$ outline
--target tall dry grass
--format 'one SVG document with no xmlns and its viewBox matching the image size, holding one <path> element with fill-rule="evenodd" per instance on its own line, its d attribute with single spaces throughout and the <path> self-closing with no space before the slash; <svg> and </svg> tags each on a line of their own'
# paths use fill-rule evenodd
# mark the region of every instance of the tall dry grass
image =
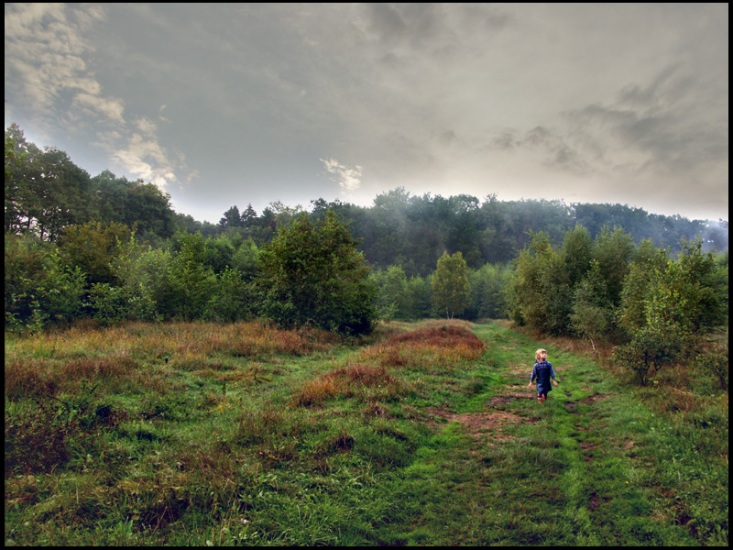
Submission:
<svg viewBox="0 0 733 550">
<path fill-rule="evenodd" d="M 383 343 L 364 349 L 358 358 L 366 363 L 374 362 L 385 367 L 415 367 L 427 369 L 447 369 L 454 368 L 462 362 L 474 360 L 482 356 L 485 348 L 484 343 L 470 330 L 470 324 L 464 321 L 438 321 L 432 320 L 420 324 L 416 329 L 391 335 Z"/>
</svg>

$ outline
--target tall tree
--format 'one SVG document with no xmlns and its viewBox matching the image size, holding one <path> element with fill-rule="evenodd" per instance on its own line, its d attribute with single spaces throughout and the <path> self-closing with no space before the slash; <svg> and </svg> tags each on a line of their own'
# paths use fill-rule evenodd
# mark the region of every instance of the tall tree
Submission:
<svg viewBox="0 0 733 550">
<path fill-rule="evenodd" d="M 440 312 L 444 312 L 447 318 L 451 319 L 463 313 L 470 304 L 471 298 L 471 287 L 468 274 L 468 266 L 460 251 L 450 255 L 445 251 L 438 261 L 436 269 L 432 279 L 433 298 L 435 309 Z"/>
<path fill-rule="evenodd" d="M 592 256 L 592 240 L 588 231 L 582 225 L 577 225 L 574 229 L 565 234 L 563 241 L 561 252 L 563 258 L 564 268 L 567 274 L 568 280 L 568 284 L 572 287 L 582 280 L 590 268 L 590 264 Z"/>
<path fill-rule="evenodd" d="M 372 273 L 371 277 L 377 290 L 376 305 L 379 318 L 385 320 L 392 320 L 397 319 L 408 320 L 410 316 L 409 297 L 407 293 L 407 278 L 404 269 L 400 266 L 391 266 L 385 270 L 378 270 Z"/>
<path fill-rule="evenodd" d="M 227 210 L 222 217 L 219 222 L 219 227 L 226 229 L 226 228 L 241 227 L 243 224 L 239 209 L 235 204 Z"/>
<path fill-rule="evenodd" d="M 143 183 L 140 179 L 132 185 L 128 192 L 126 204 L 126 217 L 124 221 L 127 225 L 134 226 L 141 236 L 150 236 L 154 235 L 165 238 L 171 237 L 174 233 L 174 222 L 173 211 L 170 204 L 170 196 L 151 183 Z"/>
</svg>

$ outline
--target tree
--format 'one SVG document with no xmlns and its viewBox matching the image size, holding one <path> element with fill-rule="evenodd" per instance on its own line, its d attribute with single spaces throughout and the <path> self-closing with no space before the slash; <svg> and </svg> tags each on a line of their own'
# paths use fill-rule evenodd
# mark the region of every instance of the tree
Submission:
<svg viewBox="0 0 733 550">
<path fill-rule="evenodd" d="M 243 223 L 238 207 L 235 205 L 226 211 L 221 219 L 220 218 L 219 224 L 221 228 L 241 227 Z"/>
<path fill-rule="evenodd" d="M 79 266 L 87 274 L 87 282 L 90 286 L 95 283 L 115 283 L 115 278 L 113 272 L 112 262 L 120 253 L 123 247 L 130 239 L 131 233 L 129 228 L 122 224 L 115 222 L 104 224 L 100 222 L 89 222 L 81 225 L 72 225 L 65 228 L 59 240 L 59 249 L 62 257 L 67 265 Z"/>
<path fill-rule="evenodd" d="M 590 340 L 593 350 L 595 350 L 595 342 L 606 336 L 609 332 L 611 321 L 611 309 L 606 301 L 607 292 L 605 286 L 605 281 L 600 272 L 600 267 L 597 261 L 591 260 L 590 269 L 584 277 L 573 290 L 574 298 L 570 320 L 572 329 L 582 337 L 586 337 Z"/>
<path fill-rule="evenodd" d="M 468 275 L 468 266 L 460 251 L 450 255 L 445 251 L 437 263 L 436 270 L 432 277 L 433 300 L 436 311 L 445 312 L 447 318 L 451 319 L 457 315 L 462 314 L 471 303 L 471 287 Z"/>
<path fill-rule="evenodd" d="M 38 301 L 39 297 L 37 289 L 39 282 L 43 280 L 45 276 L 44 268 L 53 250 L 53 244 L 43 242 L 29 234 L 6 233 L 5 238 L 4 289 L 5 317 L 6 326 L 22 325 L 28 322 L 39 307 Z"/>
<path fill-rule="evenodd" d="M 371 277 L 377 290 L 377 297 L 375 301 L 379 318 L 385 320 L 392 320 L 397 319 L 406 320 L 410 317 L 409 306 L 409 297 L 407 293 L 407 278 L 403 268 L 400 266 L 391 266 L 385 270 L 379 270 L 374 272 Z"/>
<path fill-rule="evenodd" d="M 202 318 L 212 291 L 216 286 L 216 276 L 212 267 L 206 264 L 206 253 L 204 237 L 199 233 L 193 234 L 177 235 L 180 249 L 173 259 L 168 273 L 166 298 L 164 310 L 166 314 L 174 318 L 179 318 L 187 321 Z"/>
<path fill-rule="evenodd" d="M 515 262 L 515 272 L 508 290 L 509 313 L 511 318 L 520 325 L 526 325 L 541 332 L 558 335 L 566 334 L 569 330 L 569 317 L 572 305 L 572 291 L 568 283 L 562 256 L 553 247 L 547 234 L 543 232 L 530 234 L 530 242 L 520 253 Z"/>
<path fill-rule="evenodd" d="M 408 297 L 408 319 L 424 319 L 433 317 L 432 294 L 432 288 L 428 277 L 412 276 L 407 282 L 406 290 Z"/>
<path fill-rule="evenodd" d="M 619 305 L 624 281 L 629 271 L 630 262 L 634 252 L 634 245 L 633 238 L 618 226 L 612 232 L 608 227 L 604 227 L 594 241 L 592 251 L 592 258 L 599 263 L 600 271 L 605 279 L 609 305 L 614 308 Z"/>
<path fill-rule="evenodd" d="M 217 274 L 215 288 L 212 289 L 204 315 L 208 319 L 219 322 L 234 322 L 252 317 L 252 305 L 254 301 L 252 296 L 251 285 L 244 280 L 241 273 L 235 269 L 227 268 L 221 273 Z"/>
<path fill-rule="evenodd" d="M 161 191 L 155 184 L 138 181 L 133 183 L 128 192 L 125 206 L 126 210 L 124 222 L 135 227 L 140 236 L 156 235 L 160 237 L 167 238 L 174 234 L 174 220 L 173 211 L 170 204 L 170 195 Z"/>
<path fill-rule="evenodd" d="M 510 265 L 486 264 L 476 270 L 471 270 L 469 275 L 472 291 L 471 305 L 464 314 L 470 319 L 490 318 L 494 319 L 505 318 L 506 314 L 506 290 L 510 280 L 512 271 Z"/>
<path fill-rule="evenodd" d="M 90 198 L 91 181 L 88 173 L 74 164 L 64 151 L 48 147 L 43 150 L 26 141 L 22 131 L 15 123 L 5 130 L 5 230 L 15 232 L 31 232 L 46 240 L 55 241 L 65 226 L 87 221 L 92 210 Z"/>
<path fill-rule="evenodd" d="M 568 277 L 568 284 L 572 287 L 582 280 L 590 268 L 590 264 L 592 255 L 592 240 L 588 231 L 580 225 L 576 225 L 574 229 L 565 234 L 561 251 L 563 259 L 564 267 Z"/>
<path fill-rule="evenodd" d="M 621 293 L 619 306 L 614 313 L 616 325 L 624 332 L 623 338 L 628 342 L 635 333 L 643 329 L 646 325 L 646 298 L 650 288 L 655 279 L 657 273 L 663 272 L 667 265 L 668 259 L 666 251 L 655 247 L 649 238 L 640 243 L 633 254 L 628 273 L 625 279 Z"/>
<path fill-rule="evenodd" d="M 39 309 L 44 320 L 48 320 L 52 323 L 67 323 L 79 316 L 82 310 L 86 279 L 83 271 L 78 266 L 70 267 L 64 264 L 57 250 L 54 250 L 44 267 L 43 279 L 38 282 L 37 290 Z"/>
<path fill-rule="evenodd" d="M 264 315 L 286 329 L 310 325 L 340 333 L 354 335 L 372 332 L 375 315 L 374 302 L 375 290 L 369 279 L 369 269 L 363 254 L 357 250 L 358 243 L 334 212 L 328 212 L 322 221 L 312 222 L 306 213 L 299 214 L 289 226 L 281 227 L 272 242 L 262 248 L 259 257 L 260 263 L 256 283 L 262 298 L 262 308 Z"/>
<path fill-rule="evenodd" d="M 631 341 L 615 350 L 616 359 L 623 365 L 636 373 L 639 381 L 643 386 L 647 382 L 651 367 L 655 373 L 664 365 L 682 357 L 689 358 L 702 352 L 701 338 L 726 322 L 727 285 L 716 276 L 716 267 L 713 255 L 702 253 L 702 242 L 698 240 L 694 242 L 682 242 L 683 252 L 676 261 L 667 261 L 666 266 L 650 268 L 641 263 L 634 264 L 622 293 L 619 321 L 631 335 Z"/>
</svg>

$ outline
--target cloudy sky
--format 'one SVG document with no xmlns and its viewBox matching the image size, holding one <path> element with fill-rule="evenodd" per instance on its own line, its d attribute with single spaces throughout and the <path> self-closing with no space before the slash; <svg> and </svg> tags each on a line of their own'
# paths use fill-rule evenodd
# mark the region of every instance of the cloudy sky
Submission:
<svg viewBox="0 0 733 550">
<path fill-rule="evenodd" d="M 67 151 L 73 162 L 94 176 L 107 168 L 117 175 L 154 183 L 170 194 L 174 210 L 215 224 L 232 205 L 258 211 L 274 202 L 310 209 L 312 200 L 320 198 L 370 206 L 377 195 L 402 186 L 411 194 L 495 196 L 500 200 L 541 199 L 588 203 L 621 203 L 654 213 L 700 219 L 728 219 L 728 4 L 251 4 L 178 3 L 166 4 L 5 4 L 5 127 L 16 121 L 31 142 Z"/>
</svg>

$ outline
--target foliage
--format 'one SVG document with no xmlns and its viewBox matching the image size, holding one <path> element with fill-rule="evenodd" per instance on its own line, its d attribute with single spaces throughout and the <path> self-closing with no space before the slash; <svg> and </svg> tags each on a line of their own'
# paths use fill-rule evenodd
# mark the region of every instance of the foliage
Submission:
<svg viewBox="0 0 733 550">
<path fill-rule="evenodd" d="M 248 320 L 255 316 L 255 299 L 252 284 L 246 282 L 240 272 L 227 267 L 223 272 L 216 276 L 216 283 L 210 295 L 203 317 L 208 320 L 223 322 L 230 322 Z"/>
<path fill-rule="evenodd" d="M 265 315 L 283 327 L 313 326 L 347 334 L 362 334 L 371 332 L 375 316 L 373 300 L 375 291 L 368 279 L 369 269 L 362 254 L 357 249 L 357 243 L 335 213 L 329 212 L 321 222 L 312 223 L 305 213 L 297 217 L 289 227 L 281 227 L 272 243 L 261 250 L 257 285 L 262 297 L 262 310 Z"/>
<path fill-rule="evenodd" d="M 643 386 L 647 384 L 651 376 L 655 375 L 665 364 L 669 364 L 678 357 L 683 348 L 680 334 L 670 329 L 660 329 L 653 326 L 643 328 L 635 333 L 630 343 L 616 347 L 613 352 L 613 359 L 617 364 L 633 373 L 638 383 Z"/>
<path fill-rule="evenodd" d="M 162 319 L 168 310 L 168 306 L 175 298 L 174 291 L 169 283 L 173 262 L 172 254 L 165 250 L 149 248 L 145 249 L 136 240 L 132 239 L 114 263 L 114 269 L 117 279 L 121 281 L 122 291 L 125 300 L 124 313 L 123 317 L 130 320 L 150 321 Z"/>
<path fill-rule="evenodd" d="M 206 254 L 204 238 L 200 233 L 189 235 L 181 235 L 178 244 L 180 248 L 174 257 L 167 275 L 166 303 L 165 311 L 167 316 L 174 319 L 191 320 L 202 318 L 212 291 L 216 286 L 216 275 L 212 267 L 205 263 Z"/>
<path fill-rule="evenodd" d="M 425 277 L 413 276 L 408 279 L 406 287 L 406 291 L 409 303 L 410 319 L 415 320 L 426 319 L 434 317 L 433 310 L 432 287 L 430 277 Z"/>
<path fill-rule="evenodd" d="M 471 196 L 413 196 L 402 187 L 379 195 L 370 208 L 316 199 L 310 214 L 275 201 L 258 215 L 249 203 L 242 211 L 234 204 L 216 225 L 172 212 L 169 197 L 153 184 L 119 178 L 107 170 L 92 178 L 56 148 L 41 149 L 26 139 L 18 124 L 11 124 L 5 131 L 5 310 L 6 326 L 37 328 L 76 317 L 93 317 L 105 323 L 133 319 L 244 319 L 260 313 L 253 291 L 260 264 L 260 248 L 270 244 L 275 234 L 305 215 L 314 226 L 324 222 L 329 211 L 337 214 L 366 262 L 373 267 L 372 281 L 377 287 L 373 304 L 381 318 L 407 320 L 447 315 L 431 286 L 441 281 L 434 273 L 442 254 L 461 254 L 469 268 L 470 300 L 461 314 L 466 319 L 509 316 L 520 324 L 554 335 L 571 334 L 611 343 L 629 343 L 636 332 L 651 323 L 668 323 L 684 340 L 685 353 L 694 353 L 702 335 L 727 324 L 728 289 L 727 233 L 727 223 L 651 215 L 622 205 L 568 205 L 560 201 L 499 201 L 491 194 L 481 201 Z M 288 299 L 279 306 L 274 293 L 267 305 L 287 318 Z M 73 273 L 83 273 L 85 288 L 79 297 Z M 356 312 L 347 304 L 341 312 L 319 312 L 326 317 Z M 73 290 L 62 301 L 55 285 Z M 46 280 L 60 273 L 59 284 Z M 514 259 L 514 268 L 501 269 Z"/>
<path fill-rule="evenodd" d="M 5 236 L 4 290 L 5 319 L 6 325 L 23 323 L 31 319 L 32 314 L 38 307 L 38 300 L 37 285 L 45 276 L 44 266 L 47 257 L 50 253 L 47 243 L 41 242 L 29 235 L 18 235 L 8 232 Z"/>
<path fill-rule="evenodd" d="M 376 297 L 375 304 L 377 318 L 384 320 L 410 320 L 412 316 L 407 289 L 408 282 L 404 269 L 400 266 L 391 266 L 385 270 L 379 270 L 373 271 L 370 275 L 370 279 L 376 290 Z"/>
<path fill-rule="evenodd" d="M 696 357 L 696 364 L 703 372 L 707 372 L 713 376 L 717 383 L 718 388 L 725 391 L 729 390 L 729 363 L 728 344 L 726 343 L 714 344 L 705 350 Z"/>
<path fill-rule="evenodd" d="M 633 267 L 625 288 L 621 295 L 620 321 L 632 336 L 631 342 L 618 350 L 616 354 L 621 364 L 637 373 L 639 381 L 643 384 L 647 382 L 649 368 L 653 366 L 656 372 L 660 365 L 671 362 L 681 356 L 690 357 L 699 352 L 703 336 L 712 332 L 725 322 L 724 307 L 727 290 L 716 276 L 716 267 L 712 253 L 702 254 L 701 242 L 683 244 L 683 252 L 676 261 L 668 261 L 664 268 L 649 269 L 650 263 L 637 263 Z"/>
<path fill-rule="evenodd" d="M 114 222 L 107 224 L 99 222 L 89 222 L 81 225 L 72 225 L 65 228 L 59 240 L 59 250 L 66 264 L 79 267 L 87 274 L 87 281 L 89 285 L 96 283 L 112 283 L 116 282 L 112 264 L 130 238 L 132 233 L 128 227 L 120 223 Z"/>
<path fill-rule="evenodd" d="M 450 319 L 462 314 L 470 304 L 471 296 L 471 286 L 468 274 L 468 267 L 461 252 L 450 255 L 445 251 L 439 260 L 431 281 L 433 293 L 433 303 L 436 311 L 445 313 L 446 317 Z"/>
<path fill-rule="evenodd" d="M 83 307 L 82 299 L 86 288 L 86 276 L 79 266 L 69 267 L 63 264 L 59 254 L 55 251 L 48 260 L 44 270 L 44 278 L 38 287 L 38 299 L 41 310 L 45 318 L 55 322 L 70 322 L 78 317 Z"/>
<path fill-rule="evenodd" d="M 563 259 L 563 267 L 567 275 L 568 283 L 571 288 L 582 281 L 591 267 L 591 262 L 593 255 L 593 242 L 589 232 L 583 225 L 576 225 L 575 228 L 565 234 L 561 250 L 561 254 Z"/>
<path fill-rule="evenodd" d="M 612 309 L 607 300 L 606 280 L 602 276 L 600 264 L 595 260 L 590 260 L 590 269 L 577 284 L 574 289 L 574 297 L 570 319 L 571 327 L 576 334 L 589 339 L 594 350 L 596 346 L 594 342 L 604 338 L 609 334 L 612 321 Z"/>
<path fill-rule="evenodd" d="M 629 266 L 635 247 L 632 236 L 617 226 L 612 232 L 608 227 L 604 227 L 592 243 L 592 257 L 599 265 L 599 272 L 605 280 L 605 288 L 606 294 L 604 298 L 611 307 L 618 306 L 625 278 L 629 270 Z"/>
<path fill-rule="evenodd" d="M 67 323 L 79 317 L 83 313 L 86 282 L 85 274 L 78 266 L 70 267 L 64 263 L 57 249 L 47 247 L 24 236 L 9 235 L 6 241 L 5 280 L 5 325 L 21 329 L 27 325 L 39 330 L 49 323 Z"/>
<path fill-rule="evenodd" d="M 566 333 L 569 326 L 568 318 L 572 302 L 569 284 L 563 258 L 553 247 L 546 233 L 541 232 L 532 235 L 530 243 L 519 255 L 515 261 L 515 274 L 509 290 L 510 315 L 519 325 L 526 325 L 536 330 L 556 335 Z"/>
<path fill-rule="evenodd" d="M 109 171 L 105 170 L 91 180 L 94 191 L 92 203 L 95 213 L 92 217 L 100 221 L 121 223 L 133 229 L 142 237 L 150 238 L 157 237 L 168 238 L 173 235 L 175 217 L 170 204 L 170 196 L 151 183 L 145 183 L 141 180 L 130 181 L 123 177 L 119 178 Z"/>
<path fill-rule="evenodd" d="M 465 317 L 472 320 L 483 319 L 501 319 L 506 318 L 506 290 L 511 279 L 512 267 L 508 264 L 485 264 L 478 269 L 469 271 L 469 278 L 471 289 L 471 302 L 465 313 Z"/>
<path fill-rule="evenodd" d="M 241 273 L 245 280 L 251 281 L 256 276 L 258 265 L 258 258 L 259 250 L 256 244 L 250 237 L 241 242 L 232 256 L 231 263 L 231 267 Z"/>
</svg>

